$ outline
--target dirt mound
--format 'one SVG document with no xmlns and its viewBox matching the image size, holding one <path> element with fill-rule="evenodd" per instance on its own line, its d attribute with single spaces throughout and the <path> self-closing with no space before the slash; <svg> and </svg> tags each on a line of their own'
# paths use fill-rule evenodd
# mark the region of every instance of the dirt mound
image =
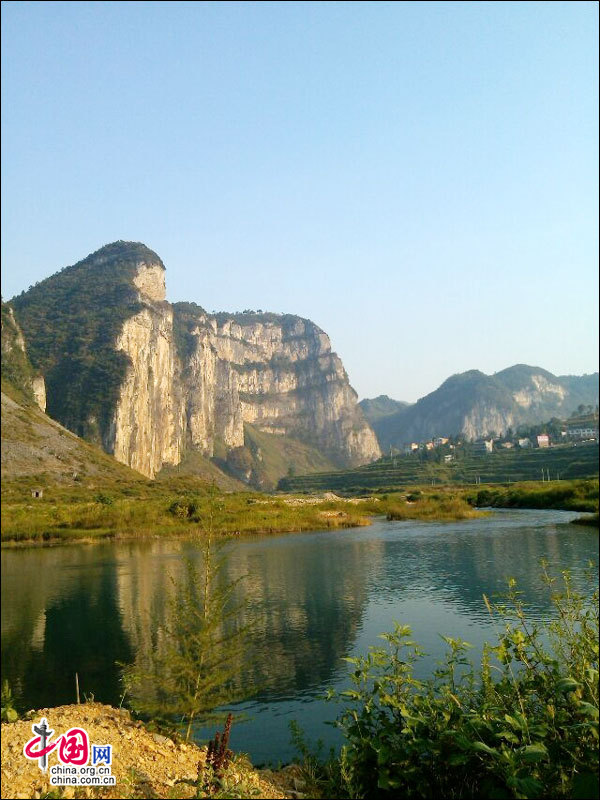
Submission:
<svg viewBox="0 0 600 800">
<path fill-rule="evenodd" d="M 2 725 L 1 798 L 40 798 L 52 791 L 52 796 L 118 798 L 139 797 L 182 798 L 194 796 L 194 787 L 177 782 L 182 779 L 195 780 L 199 764 L 204 762 L 205 750 L 193 744 L 177 743 L 167 737 L 148 731 L 141 722 L 133 720 L 128 712 L 97 703 L 88 703 L 38 710 L 29 719 Z M 115 787 L 97 788 L 75 787 L 51 787 L 49 771 L 42 773 L 37 762 L 26 759 L 23 754 L 23 746 L 33 737 L 32 724 L 39 723 L 41 717 L 46 717 L 50 728 L 55 731 L 54 739 L 73 727 L 80 727 L 87 731 L 91 744 L 112 744 L 112 774 L 117 778 Z M 230 785 L 243 785 L 248 788 L 248 796 L 267 798 L 284 798 L 288 795 L 282 789 L 263 777 L 242 757 L 235 757 L 225 776 Z M 48 756 L 49 768 L 58 762 L 54 752 Z"/>
</svg>

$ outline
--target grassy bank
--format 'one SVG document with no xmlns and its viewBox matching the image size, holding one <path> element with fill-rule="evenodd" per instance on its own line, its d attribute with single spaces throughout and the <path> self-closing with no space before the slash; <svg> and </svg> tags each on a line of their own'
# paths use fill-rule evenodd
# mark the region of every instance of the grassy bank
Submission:
<svg viewBox="0 0 600 800">
<path fill-rule="evenodd" d="M 445 494 L 441 493 L 427 494 L 418 489 L 407 495 L 405 499 L 401 498 L 390 502 L 387 514 L 388 520 L 402 520 L 419 519 L 431 521 L 438 520 L 460 520 L 483 516 L 484 512 L 477 510 L 463 497 L 451 492 Z"/>
<path fill-rule="evenodd" d="M 469 499 L 480 507 L 524 508 L 539 509 L 558 509 L 587 512 L 598 512 L 599 483 L 597 479 L 584 480 L 545 482 L 527 482 L 513 485 L 493 486 L 482 487 L 475 493 L 468 493 Z"/>
<path fill-rule="evenodd" d="M 391 520 L 453 521 L 484 516 L 476 507 L 531 508 L 551 508 L 598 513 L 598 480 L 561 481 L 554 483 L 532 482 L 465 489 L 454 487 L 414 487 L 407 490 L 356 497 L 341 497 L 331 494 L 317 496 L 273 495 L 245 492 L 216 492 L 210 485 L 189 479 L 168 482 L 142 482 L 135 486 L 112 487 L 99 490 L 75 487 L 47 487 L 41 499 L 35 499 L 21 490 L 3 490 L 1 520 L 2 543 L 44 543 L 158 536 L 182 536 L 200 533 L 211 517 L 213 530 L 220 535 L 258 534 L 342 528 L 368 525 L 373 516 L 382 515 Z"/>
<path fill-rule="evenodd" d="M 82 496 L 65 502 L 60 498 L 22 503 L 2 504 L 2 541 L 48 541 L 116 537 L 179 536 L 201 532 L 211 514 L 214 532 L 226 535 L 301 531 L 322 528 L 336 528 L 370 524 L 361 506 L 352 506 L 342 501 L 297 506 L 289 505 L 283 498 L 266 501 L 263 496 L 246 493 L 220 495 L 217 502 L 212 504 L 207 491 L 199 490 L 193 493 L 177 494 L 161 492 L 149 497 L 115 497 L 105 494 L 88 497 Z"/>
<path fill-rule="evenodd" d="M 209 519 L 215 532 L 224 535 L 255 534 L 343 528 L 368 525 L 373 515 L 384 515 L 391 519 L 462 519 L 480 516 L 467 499 L 455 493 L 428 493 L 420 491 L 359 498 L 342 498 L 331 494 L 313 497 L 286 495 L 270 495 L 246 492 L 215 494 L 208 485 L 169 485 L 149 482 L 144 486 L 120 491 L 49 488 L 41 499 L 4 496 L 2 506 L 2 543 L 71 541 L 78 539 L 93 540 L 114 537 L 180 536 L 201 532 Z"/>
</svg>

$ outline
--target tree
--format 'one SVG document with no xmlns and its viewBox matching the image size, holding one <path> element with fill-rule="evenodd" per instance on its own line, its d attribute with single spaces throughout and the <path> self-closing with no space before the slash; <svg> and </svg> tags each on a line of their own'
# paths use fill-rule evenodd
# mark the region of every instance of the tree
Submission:
<svg viewBox="0 0 600 800">
<path fill-rule="evenodd" d="M 237 667 L 245 655 L 243 651 L 246 629 L 238 626 L 239 608 L 232 603 L 232 596 L 239 581 L 225 581 L 223 571 L 223 561 L 214 542 L 213 523 L 218 504 L 214 485 L 210 493 L 202 539 L 202 563 L 200 567 L 189 558 L 186 562 L 186 580 L 183 586 L 175 585 L 166 621 L 159 625 L 151 651 L 141 655 L 137 662 L 123 668 L 123 684 L 133 709 L 138 713 L 156 720 L 185 726 L 185 739 L 189 739 L 194 723 L 206 723 L 218 720 L 226 716 L 215 711 L 217 707 L 249 696 L 252 686 L 239 678 Z"/>
</svg>

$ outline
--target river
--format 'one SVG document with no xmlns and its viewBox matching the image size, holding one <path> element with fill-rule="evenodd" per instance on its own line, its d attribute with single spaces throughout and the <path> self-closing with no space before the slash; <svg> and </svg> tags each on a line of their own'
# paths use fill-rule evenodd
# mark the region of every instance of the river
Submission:
<svg viewBox="0 0 600 800">
<path fill-rule="evenodd" d="M 339 744 L 338 732 L 324 722 L 335 719 L 337 708 L 321 698 L 326 689 L 347 686 L 347 657 L 366 654 L 370 646 L 382 644 L 379 634 L 392 629 L 395 620 L 410 626 L 426 653 L 415 673 L 425 678 L 446 648 L 440 634 L 471 641 L 475 660 L 485 640 L 495 640 L 494 628 L 481 596 L 503 592 L 508 577 L 515 578 L 530 608 L 530 616 L 543 621 L 551 612 L 548 590 L 541 579 L 540 559 L 545 558 L 554 574 L 569 568 L 580 583 L 589 560 L 598 565 L 598 534 L 595 529 L 569 524 L 576 514 L 558 511 L 500 510 L 488 518 L 449 523 L 394 522 L 378 519 L 368 528 L 240 538 L 224 546 L 224 581 L 242 578 L 236 589 L 244 620 L 253 626 L 247 657 L 240 662 L 239 671 L 249 670 L 262 689 L 257 696 L 233 708 L 248 715 L 248 721 L 233 727 L 231 747 L 249 753 L 255 763 L 288 761 L 296 754 L 290 738 L 289 721 L 296 720 L 310 741 L 323 740 L 326 748 Z M 2 676 L 9 681 L 21 708 L 38 708 L 75 702 L 74 675 L 78 674 L 82 695 L 117 706 L 122 699 L 118 663 L 129 663 L 153 645 L 155 632 L 169 615 L 169 599 L 185 578 L 186 559 L 201 560 L 199 547 L 193 541 L 150 539 L 88 545 L 82 544 L 2 550 Z"/>
</svg>

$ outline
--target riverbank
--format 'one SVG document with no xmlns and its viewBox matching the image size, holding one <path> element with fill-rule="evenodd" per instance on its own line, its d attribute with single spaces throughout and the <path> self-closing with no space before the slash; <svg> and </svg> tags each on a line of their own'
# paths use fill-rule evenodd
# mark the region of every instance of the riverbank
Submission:
<svg viewBox="0 0 600 800">
<path fill-rule="evenodd" d="M 79 797 L 120 798 L 152 797 L 161 798 L 190 798 L 209 794 L 196 794 L 196 787 L 185 782 L 195 781 L 206 760 L 206 748 L 172 739 L 149 730 L 139 721 L 134 720 L 128 711 L 93 702 L 42 709 L 28 714 L 28 719 L 2 725 L 1 758 L 2 798 Z M 91 744 L 112 745 L 111 771 L 117 782 L 113 787 L 52 787 L 49 772 L 42 773 L 36 761 L 25 759 L 22 748 L 33 737 L 32 724 L 39 723 L 42 717 L 46 718 L 56 738 L 71 728 L 84 728 Z M 223 784 L 229 788 L 228 797 L 292 798 L 298 796 L 293 787 L 300 781 L 291 768 L 277 772 L 255 770 L 245 756 L 236 755 L 224 774 Z M 58 763 L 56 755 L 51 753 L 48 757 L 49 768 Z"/>
<path fill-rule="evenodd" d="M 467 496 L 470 501 L 481 507 L 550 509 L 598 513 L 599 484 L 598 479 L 581 479 L 568 481 L 532 481 L 496 486 L 482 486 L 475 492 L 469 492 Z"/>
<path fill-rule="evenodd" d="M 600 527 L 600 523 L 599 514 L 595 513 L 588 516 L 576 518 L 576 519 L 572 521 L 576 524 L 586 526 L 598 528 Z"/>
<path fill-rule="evenodd" d="M 200 536 L 209 526 L 215 534 L 223 536 L 258 535 L 368 526 L 374 516 L 385 516 L 391 520 L 455 521 L 486 516 L 480 507 L 551 509 L 598 513 L 598 479 L 572 481 L 534 482 L 474 487 L 415 487 L 408 490 L 346 497 L 329 492 L 316 495 L 269 494 L 245 492 L 222 492 L 207 484 L 168 484 L 150 481 L 134 490 L 130 486 L 105 489 L 46 487 L 41 498 L 24 497 L 22 492 L 2 491 L 1 528 L 2 546 L 22 546 L 144 538 Z M 583 524 L 595 524 L 586 517 Z"/>
<path fill-rule="evenodd" d="M 368 526 L 374 516 L 383 515 L 389 518 L 418 519 L 457 520 L 485 515 L 457 493 L 393 493 L 376 496 L 344 498 L 328 492 L 319 496 L 270 495 L 246 492 L 221 494 L 205 484 L 192 491 L 178 492 L 151 485 L 132 496 L 117 493 L 64 490 L 57 488 L 46 490 L 42 498 L 25 500 L 5 497 L 2 504 L 2 546 L 102 541 L 108 539 L 197 536 L 209 527 L 215 534 L 225 536 L 284 533 Z"/>
</svg>

